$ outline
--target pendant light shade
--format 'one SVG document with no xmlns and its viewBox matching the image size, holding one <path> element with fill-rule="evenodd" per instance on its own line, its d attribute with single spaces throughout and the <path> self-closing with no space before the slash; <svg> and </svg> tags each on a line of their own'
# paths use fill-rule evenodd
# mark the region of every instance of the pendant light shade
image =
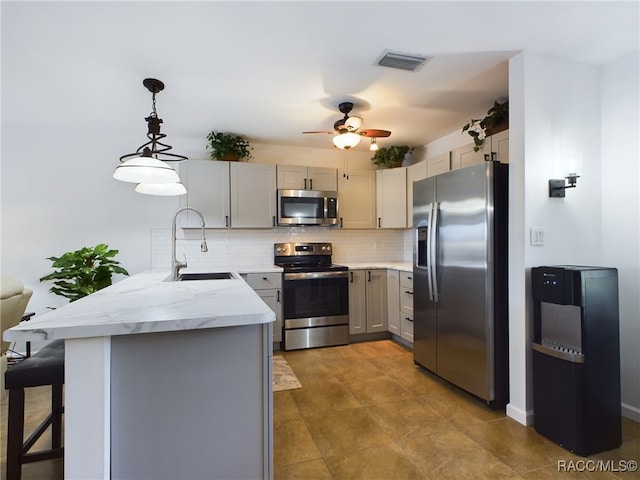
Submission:
<svg viewBox="0 0 640 480">
<path fill-rule="evenodd" d="M 179 176 L 175 170 L 165 163 L 152 157 L 140 156 L 127 160 L 117 167 L 113 175 L 115 179 L 126 182 L 135 183 L 154 184 L 171 183 L 180 182 Z"/>
<path fill-rule="evenodd" d="M 333 142 L 335 146 L 341 149 L 349 149 L 356 146 L 360 141 L 361 137 L 357 134 L 352 132 L 345 132 L 337 135 L 333 137 Z"/>
<path fill-rule="evenodd" d="M 160 132 L 160 127 L 163 122 L 157 115 L 155 95 L 164 89 L 164 84 L 159 80 L 148 78 L 143 81 L 143 85 L 152 93 L 152 111 L 149 116 L 145 118 L 148 126 L 147 137 L 149 141 L 142 145 L 134 152 L 120 157 L 121 164 L 116 169 L 113 175 L 114 179 L 146 186 L 140 188 L 136 187 L 136 191 L 140 193 L 160 195 L 180 195 L 186 193 L 186 189 L 180 182 L 179 174 L 165 162 L 181 161 L 188 160 L 185 156 L 169 153 L 172 147 L 162 142 L 166 135 Z M 149 185 L 166 185 L 166 187 L 149 187 Z"/>
<path fill-rule="evenodd" d="M 187 191 L 183 184 L 178 182 L 171 183 L 141 183 L 136 186 L 135 191 L 138 193 L 150 195 L 169 196 L 183 195 L 187 193 Z"/>
</svg>

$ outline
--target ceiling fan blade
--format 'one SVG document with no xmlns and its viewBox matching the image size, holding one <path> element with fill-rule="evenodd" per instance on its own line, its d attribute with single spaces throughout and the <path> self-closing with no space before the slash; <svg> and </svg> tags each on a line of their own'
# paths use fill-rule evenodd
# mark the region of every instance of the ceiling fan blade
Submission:
<svg viewBox="0 0 640 480">
<path fill-rule="evenodd" d="M 380 138 L 385 137 L 389 137 L 391 134 L 391 132 L 386 130 L 376 129 L 362 129 L 358 131 L 359 134 L 366 137 L 378 137 Z"/>
<path fill-rule="evenodd" d="M 303 131 L 302 134 L 335 134 L 335 132 L 325 131 Z"/>
</svg>

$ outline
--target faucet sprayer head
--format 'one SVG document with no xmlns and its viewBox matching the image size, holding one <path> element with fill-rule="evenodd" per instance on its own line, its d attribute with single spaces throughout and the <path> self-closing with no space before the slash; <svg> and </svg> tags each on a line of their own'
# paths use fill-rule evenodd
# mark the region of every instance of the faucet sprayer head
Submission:
<svg viewBox="0 0 640 480">
<path fill-rule="evenodd" d="M 203 239 L 201 243 L 201 252 L 205 253 L 208 252 L 208 246 L 206 240 Z"/>
</svg>

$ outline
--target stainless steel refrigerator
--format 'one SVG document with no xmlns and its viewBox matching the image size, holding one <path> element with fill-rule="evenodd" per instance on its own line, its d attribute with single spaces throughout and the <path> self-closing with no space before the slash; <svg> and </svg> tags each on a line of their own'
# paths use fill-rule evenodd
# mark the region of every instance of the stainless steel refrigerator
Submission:
<svg viewBox="0 0 640 480">
<path fill-rule="evenodd" d="M 492 405 L 505 406 L 508 400 L 508 280 L 507 276 L 508 244 L 507 237 L 508 201 L 508 165 L 492 161 L 456 170 L 415 182 L 413 191 L 414 265 L 414 362 Z"/>
</svg>

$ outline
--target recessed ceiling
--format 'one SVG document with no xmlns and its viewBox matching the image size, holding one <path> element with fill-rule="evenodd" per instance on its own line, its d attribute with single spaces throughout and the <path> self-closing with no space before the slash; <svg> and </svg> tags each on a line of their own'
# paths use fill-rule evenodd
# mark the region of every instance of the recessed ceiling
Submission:
<svg viewBox="0 0 640 480">
<path fill-rule="evenodd" d="M 365 117 L 363 128 L 383 128 L 394 132 L 385 142 L 421 145 L 462 127 L 472 115 L 483 114 L 496 98 L 508 97 L 508 60 L 523 49 L 599 66 L 638 49 L 638 2 L 427 2 L 244 2 L 150 2 L 6 2 L 2 2 L 2 122 L 129 133 L 140 131 L 150 110 L 150 96 L 141 81 L 148 76 L 163 80 L 167 88 L 157 96 L 157 110 L 169 135 L 204 139 L 212 129 L 244 134 L 254 142 L 333 148 L 328 136 L 301 135 L 302 131 L 327 129 L 341 116 L 336 107 L 345 100 L 355 103 L 353 114 Z M 415 72 L 379 67 L 375 61 L 383 51 L 417 53 L 431 59 Z"/>
</svg>

